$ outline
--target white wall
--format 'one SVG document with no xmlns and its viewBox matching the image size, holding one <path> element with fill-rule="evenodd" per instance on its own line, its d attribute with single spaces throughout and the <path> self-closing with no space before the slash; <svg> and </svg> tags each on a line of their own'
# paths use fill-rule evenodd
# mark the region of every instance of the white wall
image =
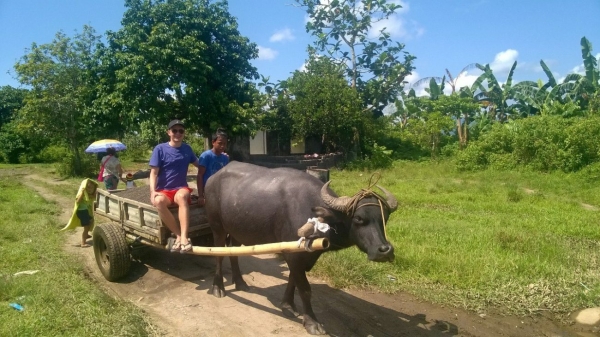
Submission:
<svg viewBox="0 0 600 337">
<path fill-rule="evenodd" d="M 263 154 L 267 154 L 266 141 L 266 132 L 262 131 L 257 131 L 256 135 L 252 138 L 251 136 L 250 141 L 250 153 L 251 155 L 256 154 L 260 155 Z"/>
</svg>

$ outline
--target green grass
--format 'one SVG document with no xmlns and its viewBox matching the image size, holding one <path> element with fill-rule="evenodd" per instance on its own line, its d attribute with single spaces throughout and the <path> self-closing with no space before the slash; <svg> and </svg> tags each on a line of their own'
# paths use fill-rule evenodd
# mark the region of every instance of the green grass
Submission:
<svg viewBox="0 0 600 337">
<path fill-rule="evenodd" d="M 379 184 L 391 191 L 399 200 L 399 209 L 390 219 L 387 234 L 396 251 L 396 260 L 392 263 L 373 263 L 367 261 L 365 255 L 354 248 L 323 255 L 312 273 L 328 279 L 337 287 L 362 287 L 388 292 L 406 291 L 433 302 L 479 311 L 492 310 L 507 314 L 523 315 L 543 311 L 562 317 L 573 309 L 600 305 L 600 189 L 597 183 L 590 183 L 588 177 L 577 175 L 485 171 L 473 173 L 456 173 L 448 163 L 435 164 L 429 163 L 397 162 L 393 169 L 383 171 Z M 331 171 L 333 189 L 340 194 L 351 196 L 361 188 L 365 188 L 371 174 L 367 172 Z"/>
<path fill-rule="evenodd" d="M 63 225 L 56 222 L 56 216 L 60 211 L 56 205 L 47 202 L 37 194 L 21 185 L 19 180 L 0 173 L 0 216 L 3 220 L 0 223 L 0 336 L 149 336 L 153 327 L 141 310 L 131 304 L 116 300 L 104 293 L 97 284 L 86 276 L 80 261 L 75 257 L 69 255 L 62 249 L 65 241 L 64 232 L 58 231 Z M 36 274 L 14 276 L 18 271 L 39 270 Z M 8 303 L 18 303 L 26 309 L 20 312 L 10 307 Z"/>
<path fill-rule="evenodd" d="M 328 279 L 334 286 L 372 289 L 388 293 L 406 291 L 431 302 L 477 311 L 521 315 L 544 312 L 564 319 L 571 310 L 600 305 L 600 188 L 595 177 L 578 174 L 485 171 L 472 173 L 456 173 L 448 163 L 396 162 L 394 169 L 384 170 L 378 183 L 393 192 L 399 200 L 399 209 L 390 219 L 386 233 L 397 251 L 394 263 L 372 263 L 355 248 L 324 254 L 310 274 Z M 19 184 L 19 177 L 8 178 L 5 170 L 0 170 L 0 216 L 5 220 L 0 223 L 0 303 L 0 334 L 35 335 L 48 328 L 49 335 L 72 335 L 71 331 L 93 335 L 117 335 L 123 325 L 127 335 L 147 335 L 143 314 L 133 306 L 115 301 L 103 294 L 93 282 L 85 277 L 78 261 L 62 252 L 64 238 L 55 219 L 59 210 Z M 338 194 L 350 195 L 367 186 L 371 172 L 331 170 L 332 187 Z M 72 199 L 81 179 L 66 179 L 67 185 L 42 184 L 45 189 Z M 19 166 L 19 172 L 53 175 L 52 165 Z M 8 307 L 8 303 L 17 301 L 20 297 L 26 311 L 18 312 Z M 16 271 L 39 269 L 38 274 L 11 277 Z M 33 239 L 29 245 L 22 242 L 27 238 Z"/>
</svg>

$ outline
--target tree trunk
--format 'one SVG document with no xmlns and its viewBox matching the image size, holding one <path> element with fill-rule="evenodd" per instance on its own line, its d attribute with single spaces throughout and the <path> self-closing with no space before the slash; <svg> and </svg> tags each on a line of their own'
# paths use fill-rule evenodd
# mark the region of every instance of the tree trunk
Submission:
<svg viewBox="0 0 600 337">
<path fill-rule="evenodd" d="M 464 118 L 465 120 L 463 124 L 463 128 L 464 128 L 463 132 L 464 142 L 464 146 L 466 147 L 468 143 L 468 119 L 466 115 Z"/>
<path fill-rule="evenodd" d="M 462 133 L 461 120 L 459 115 L 459 117 L 456 121 L 457 131 L 459 139 L 459 146 L 461 150 L 463 149 L 464 139 L 464 137 Z"/>
</svg>

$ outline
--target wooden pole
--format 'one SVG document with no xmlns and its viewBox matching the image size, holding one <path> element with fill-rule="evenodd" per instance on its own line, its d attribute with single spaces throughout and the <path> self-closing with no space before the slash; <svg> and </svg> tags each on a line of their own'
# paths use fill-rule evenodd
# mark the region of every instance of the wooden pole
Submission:
<svg viewBox="0 0 600 337">
<path fill-rule="evenodd" d="M 230 247 L 213 247 L 193 246 L 192 250 L 186 254 L 213 256 L 238 256 L 255 255 L 281 253 L 286 253 L 305 252 L 306 239 L 300 243 L 300 246 L 297 241 L 273 243 L 252 246 Z M 329 241 L 325 238 L 318 238 L 313 240 L 310 246 L 310 251 L 323 250 L 329 248 Z"/>
</svg>

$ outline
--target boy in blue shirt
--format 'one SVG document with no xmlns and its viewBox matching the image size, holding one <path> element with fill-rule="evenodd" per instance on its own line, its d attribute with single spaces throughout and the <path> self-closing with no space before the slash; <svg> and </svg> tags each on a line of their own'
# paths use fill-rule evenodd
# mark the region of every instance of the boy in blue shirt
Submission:
<svg viewBox="0 0 600 337">
<path fill-rule="evenodd" d="M 198 182 L 199 205 L 204 205 L 205 203 L 204 187 L 209 177 L 213 175 L 224 166 L 229 163 L 229 157 L 225 152 L 228 140 L 225 132 L 219 129 L 212 135 L 212 149 L 204 151 L 200 156 L 198 171 L 198 176 L 202 175 L 202 180 Z"/>
</svg>

